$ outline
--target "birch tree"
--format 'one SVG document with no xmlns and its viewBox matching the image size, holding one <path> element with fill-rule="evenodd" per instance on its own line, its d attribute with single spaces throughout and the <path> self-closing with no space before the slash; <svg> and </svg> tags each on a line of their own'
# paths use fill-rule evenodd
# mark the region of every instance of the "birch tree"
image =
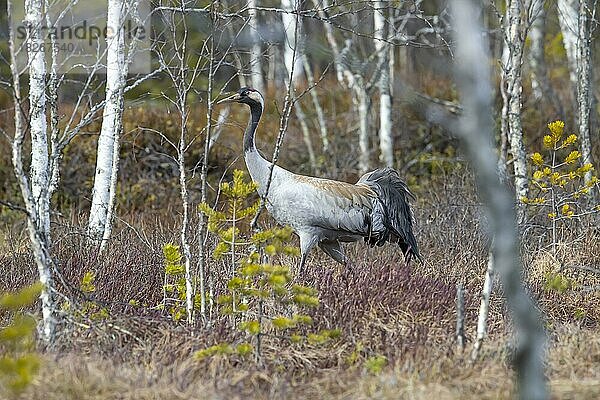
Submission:
<svg viewBox="0 0 600 400">
<path fill-rule="evenodd" d="M 523 288 L 520 273 L 519 250 L 512 197 L 509 190 L 499 179 L 497 172 L 497 163 L 492 144 L 492 117 L 490 75 L 487 63 L 481 61 L 487 59 L 481 26 L 478 21 L 481 12 L 472 0 L 454 0 L 453 5 L 456 27 L 455 35 L 456 49 L 456 58 L 455 73 L 464 112 L 459 125 L 455 129 L 464 143 L 467 155 L 473 164 L 478 190 L 486 204 L 491 230 L 494 236 L 492 252 L 494 267 L 501 276 L 507 301 L 514 321 L 516 332 L 516 353 L 513 359 L 520 398 L 530 400 L 546 399 L 547 395 L 543 363 L 545 340 L 540 318 Z"/>
<path fill-rule="evenodd" d="M 533 95 L 536 100 L 540 100 L 545 92 L 547 77 L 544 56 L 544 47 L 545 25 L 546 14 L 544 8 L 544 0 L 532 0 L 533 20 L 529 33 L 529 37 L 531 42 L 530 51 L 528 55 L 529 64 L 531 69 L 531 82 Z"/>
<path fill-rule="evenodd" d="M 579 0 L 578 21 L 578 33 L 576 45 L 576 67 L 577 83 L 576 88 L 578 109 L 577 116 L 578 127 L 581 144 L 582 161 L 584 164 L 589 163 L 593 163 L 592 154 L 591 125 L 592 93 L 590 89 L 592 78 L 592 47 L 591 43 L 592 39 L 592 33 L 597 22 L 595 20 L 596 0 L 592 1 L 588 0 Z M 590 183 L 592 176 L 592 171 L 588 171 L 584 177 L 585 183 Z M 597 195 L 594 190 L 591 195 L 595 196 Z"/>
<path fill-rule="evenodd" d="M 291 78 L 291 82 L 295 87 L 298 82 L 298 78 L 301 77 L 302 67 L 302 58 L 303 56 L 299 39 L 302 33 L 300 20 L 298 20 L 292 12 L 300 8 L 300 2 L 297 0 L 281 0 L 281 8 L 285 11 L 281 15 L 284 30 L 283 53 L 285 67 L 288 72 L 293 71 Z"/>
<path fill-rule="evenodd" d="M 508 138 L 513 164 L 517 211 L 517 218 L 520 224 L 525 220 L 525 208 L 520 199 L 527 196 L 528 188 L 526 153 L 523 141 L 523 132 L 521 118 L 522 74 L 523 48 L 526 36 L 528 19 L 528 6 L 521 0 L 510 0 L 507 4 L 504 26 L 505 56 L 503 60 L 502 73 L 504 103 L 503 108 L 503 128 L 508 131 L 503 133 Z"/>
<path fill-rule="evenodd" d="M 30 171 L 32 195 L 34 199 L 37 218 L 37 227 L 45 243 L 49 244 L 50 235 L 49 188 L 49 160 L 46 113 L 46 68 L 44 40 L 41 28 L 45 19 L 43 15 L 43 0 L 26 0 L 25 5 L 25 18 L 24 22 L 28 32 L 27 49 L 29 73 L 29 122 L 31 137 L 31 164 Z"/>
<path fill-rule="evenodd" d="M 557 0 L 558 16 L 568 63 L 571 86 L 575 96 L 574 104 L 576 108 L 577 123 L 581 145 L 582 159 L 584 163 L 592 163 L 592 144 L 590 132 L 590 118 L 592 99 L 590 88 L 592 56 L 592 35 L 595 25 L 596 0 Z M 585 176 L 586 184 L 590 181 L 592 173 L 588 172 Z"/>
<path fill-rule="evenodd" d="M 392 128 L 392 105 L 390 89 L 390 77 L 391 73 L 389 44 L 383 39 L 387 39 L 386 28 L 386 18 L 385 13 L 387 6 L 387 1 L 376 1 L 374 12 L 374 28 L 375 48 L 379 58 L 381 69 L 379 81 L 380 105 L 379 114 L 380 124 L 379 131 L 380 159 L 387 167 L 393 167 L 394 163 L 394 152 Z M 390 26 L 389 30 L 392 30 Z"/>
<path fill-rule="evenodd" d="M 186 3 L 182 1 L 178 7 L 167 11 L 163 11 L 162 15 L 166 28 L 167 39 L 161 48 L 156 49 L 156 54 L 174 89 L 174 95 L 163 94 L 164 98 L 174 107 L 179 117 L 179 138 L 177 143 L 172 143 L 167 136 L 161 133 L 162 137 L 175 149 L 179 176 L 180 196 L 182 207 L 182 218 L 180 232 L 180 240 L 183 258 L 185 286 L 185 297 L 187 322 L 190 324 L 194 322 L 194 290 L 193 283 L 195 274 L 192 270 L 192 255 L 189 237 L 190 219 L 190 211 L 191 207 L 188 186 L 188 175 L 186 167 L 186 153 L 189 148 L 187 125 L 190 113 L 189 95 L 201 70 L 191 62 L 188 39 L 188 32 Z M 211 129 L 207 129 L 205 146 L 210 146 Z M 212 71 L 209 71 L 209 79 L 212 84 Z M 208 148 L 205 148 L 205 158 L 208 153 Z M 203 291 L 204 279 L 201 283 Z M 204 307 L 200 310 L 204 313 Z M 212 63 L 212 59 L 208 61 Z"/>
<path fill-rule="evenodd" d="M 263 78 L 262 53 L 261 42 L 260 44 L 259 25 L 256 8 L 257 6 L 257 0 L 248 0 L 247 4 L 248 8 L 250 37 L 252 42 L 250 56 L 250 65 L 252 86 L 263 94 L 265 88 Z"/>
<path fill-rule="evenodd" d="M 569 72 L 569 76 L 574 92 L 577 85 L 577 56 L 578 26 L 578 0 L 558 0 L 557 3 L 558 18 L 563 40 L 563 43 L 566 53 Z"/>
<path fill-rule="evenodd" d="M 96 166 L 92 196 L 92 201 L 88 226 L 88 233 L 91 240 L 95 242 L 105 241 L 108 237 L 106 233 L 110 231 L 110 218 L 114 204 L 118 163 L 120 134 L 122 129 L 123 97 L 123 91 L 127 72 L 125 60 L 125 52 L 123 23 L 125 19 L 125 0 L 108 0 L 107 30 L 106 39 L 107 46 L 106 77 L 106 99 L 104 107 L 101 131 L 98 141 Z"/>
<path fill-rule="evenodd" d="M 545 0 L 532 0 L 531 8 L 531 25 L 529 30 L 530 50 L 527 55 L 527 59 L 529 63 L 532 91 L 534 98 L 538 101 L 545 99 L 553 106 L 560 118 L 564 118 L 564 108 L 549 81 L 548 73 L 545 56 L 545 39 L 547 18 L 547 14 L 544 6 Z"/>
<path fill-rule="evenodd" d="M 25 24 L 27 31 L 26 46 L 28 55 L 29 89 L 29 129 L 32 141 L 32 161 L 29 178 L 25 171 L 23 159 L 23 149 L 26 131 L 23 109 L 19 68 L 17 64 L 17 52 L 15 42 L 14 31 L 9 28 L 9 45 L 12 92 L 14 111 L 14 136 L 12 142 L 12 161 L 15 175 L 17 179 L 27 214 L 27 226 L 32 250 L 40 281 L 43 286 L 40 294 L 42 313 L 42 324 L 40 336 L 47 344 L 53 340 L 55 332 L 55 306 L 53 296 L 53 280 L 50 253 L 50 222 L 48 185 L 49 183 L 47 133 L 45 107 L 46 103 L 45 92 L 45 74 L 44 41 L 41 30 L 43 23 L 43 8 L 41 0 L 27 0 L 25 4 Z M 8 26 L 12 27 L 12 1 L 7 1 Z"/>
</svg>

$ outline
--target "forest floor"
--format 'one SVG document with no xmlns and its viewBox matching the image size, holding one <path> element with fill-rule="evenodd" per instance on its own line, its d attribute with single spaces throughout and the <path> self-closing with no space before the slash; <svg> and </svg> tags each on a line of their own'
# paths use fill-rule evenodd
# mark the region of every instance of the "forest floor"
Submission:
<svg viewBox="0 0 600 400">
<path fill-rule="evenodd" d="M 38 375 L 20 398 L 25 399 L 310 399 L 511 399 L 515 392 L 511 367 L 511 328 L 499 283 L 492 295 L 489 322 L 489 335 L 476 362 L 470 359 L 487 256 L 483 211 L 474 199 L 471 180 L 462 173 L 444 178 L 434 189 L 421 188 L 416 206 L 417 236 L 426 263 L 405 265 L 400 251 L 392 246 L 370 249 L 361 243 L 347 246 L 354 268 L 344 270 L 319 251 L 311 255 L 306 274 L 296 280 L 319 291 L 320 306 L 310 312 L 316 329 L 341 329 L 341 336 L 326 343 L 293 345 L 277 338 L 264 339 L 261 362 L 232 355 L 219 355 L 198 361 L 195 352 L 221 342 L 236 342 L 241 334 L 213 309 L 210 325 L 198 320 L 193 327 L 173 320 L 168 312 L 155 306 L 163 299 L 164 268 L 162 245 L 178 241 L 178 218 L 145 213 L 122 216 L 128 223 L 118 222 L 108 255 L 100 262 L 84 242 L 84 218 L 80 215 L 58 216 L 54 228 L 54 248 L 66 285 L 78 286 L 87 270 L 95 273 L 95 290 L 90 298 L 81 300 L 84 310 L 59 326 L 59 335 L 53 348 L 42 351 L 42 365 Z M 526 284 L 541 311 L 548 334 L 547 375 L 553 399 L 600 399 L 600 291 L 581 291 L 581 287 L 598 284 L 599 276 L 569 267 L 576 265 L 596 265 L 600 252 L 600 238 L 596 229 L 584 228 L 581 235 L 565 230 L 555 256 L 540 239 L 540 231 L 524 233 L 522 251 Z M 34 280 L 35 275 L 22 223 L 5 219 L 0 246 L 2 273 L 0 289 L 16 288 Z M 466 287 L 466 349 L 458 350 L 454 336 L 456 314 L 455 297 L 458 282 Z M 223 264 L 212 260 L 209 266 L 217 293 L 226 282 Z M 558 276 L 569 284 L 561 290 L 548 283 Z M 287 263 L 297 266 L 298 259 L 290 256 Z M 101 308 L 109 315 L 93 316 Z"/>
</svg>

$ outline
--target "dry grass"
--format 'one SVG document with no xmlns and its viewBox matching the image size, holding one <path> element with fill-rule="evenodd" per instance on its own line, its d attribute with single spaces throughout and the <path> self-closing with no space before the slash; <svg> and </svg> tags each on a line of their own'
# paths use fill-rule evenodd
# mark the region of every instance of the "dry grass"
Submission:
<svg viewBox="0 0 600 400">
<path fill-rule="evenodd" d="M 257 369 L 250 364 L 233 366 L 218 358 L 207 365 L 200 364 L 189 357 L 177 358 L 170 363 L 158 362 L 151 353 L 146 355 L 154 362 L 144 362 L 140 359 L 121 362 L 96 356 L 71 353 L 46 356 L 44 366 L 39 376 L 22 398 L 51 400 L 60 399 L 239 399 L 247 398 L 268 399 L 303 398 L 342 399 L 505 399 L 513 397 L 512 372 L 508 366 L 506 352 L 491 350 L 504 348 L 504 341 L 490 342 L 478 363 L 471 363 L 461 354 L 442 352 L 435 348 L 423 348 L 417 353 L 398 361 L 378 375 L 369 374 L 361 365 L 326 368 L 318 371 L 295 374 L 279 369 Z M 584 330 L 573 330 L 562 333 L 562 340 L 553 342 L 549 350 L 548 374 L 553 399 L 596 399 L 600 394 L 600 340 L 597 333 Z M 295 357 L 293 352 L 283 351 L 285 357 Z M 319 352 L 327 357 L 325 348 Z"/>
<path fill-rule="evenodd" d="M 265 339 L 262 367 L 247 359 L 218 357 L 202 361 L 194 360 L 193 352 L 222 341 L 234 342 L 242 337 L 224 318 L 216 318 L 211 326 L 185 327 L 152 307 L 162 300 L 162 243 L 177 240 L 177 224 L 159 219 L 152 223 L 139 216 L 130 220 L 131 227 L 119 224 L 109 256 L 99 261 L 85 246 L 78 216 L 55 227 L 56 258 L 67 283 L 60 289 L 75 296 L 75 288 L 86 270 L 97 271 L 97 290 L 93 298 L 110 311 L 109 319 L 92 322 L 90 328 L 66 323 L 54 348 L 44 352 L 42 371 L 21 399 L 276 399 L 301 398 L 348 399 L 510 399 L 514 393 L 510 363 L 510 329 L 500 289 L 493 294 L 490 318 L 490 336 L 477 363 L 468 360 L 469 346 L 464 353 L 457 352 L 453 338 L 455 311 L 455 284 L 462 281 L 466 286 L 466 332 L 468 345 L 474 336 L 479 291 L 486 262 L 486 241 L 481 232 L 481 208 L 474 206 L 455 211 L 458 203 L 475 204 L 469 179 L 455 176 L 443 179 L 443 194 L 423 192 L 418 208 L 419 236 L 427 263 L 404 266 L 400 252 L 390 246 L 371 250 L 360 244 L 348 248 L 355 267 L 345 271 L 318 252 L 311 257 L 311 266 L 301 281 L 319 289 L 321 306 L 311 312 L 317 328 L 341 328 L 344 334 L 337 342 L 323 346 L 293 345 L 274 339 Z M 544 289 L 545 273 L 556 270 L 555 258 L 542 245 L 533 253 L 529 248 L 525 258 L 528 286 L 542 309 L 549 335 L 548 374 L 553 399 L 594 399 L 600 397 L 600 338 L 598 293 L 572 290 L 562 293 Z M 23 236 L 12 233 L 6 236 L 1 287 L 16 287 L 34 279 L 35 274 L 28 253 L 23 250 Z M 578 237 L 560 247 L 559 258 L 564 262 L 591 265 L 598 250 L 598 237 Z M 379 373 L 371 373 L 365 365 L 369 358 L 384 355 L 388 365 Z M 599 278 L 583 271 L 563 271 L 580 284 L 594 282 Z M 211 264 L 219 293 L 227 275 L 219 264 Z M 133 298 L 147 305 L 132 307 L 128 303 Z M 578 308 L 586 311 L 583 318 L 574 316 Z"/>
</svg>

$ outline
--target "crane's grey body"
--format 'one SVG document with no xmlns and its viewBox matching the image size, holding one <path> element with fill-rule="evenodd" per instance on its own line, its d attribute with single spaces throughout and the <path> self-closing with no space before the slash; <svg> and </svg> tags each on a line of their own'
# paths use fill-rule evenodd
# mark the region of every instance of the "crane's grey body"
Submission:
<svg viewBox="0 0 600 400">
<path fill-rule="evenodd" d="M 278 223 L 291 226 L 299 236 L 302 257 L 299 270 L 302 270 L 309 252 L 316 245 L 337 261 L 344 264 L 348 261 L 341 249 L 340 242 L 350 242 L 363 239 L 371 245 L 381 246 L 386 242 L 394 242 L 399 244 L 407 258 L 414 256 L 421 259 L 412 230 L 413 219 L 408 200 L 412 195 L 395 170 L 389 168 L 379 169 L 363 175 L 356 184 L 299 175 L 274 165 L 271 183 L 266 198 L 266 208 Z M 258 185 L 258 191 L 261 196 L 265 195 L 271 163 L 265 159 L 255 147 L 254 136 L 264 105 L 262 97 L 255 89 L 243 88 L 237 94 L 225 100 L 245 103 L 249 105 L 251 110 L 251 117 L 244 136 L 244 154 L 246 164 L 252 178 Z"/>
</svg>

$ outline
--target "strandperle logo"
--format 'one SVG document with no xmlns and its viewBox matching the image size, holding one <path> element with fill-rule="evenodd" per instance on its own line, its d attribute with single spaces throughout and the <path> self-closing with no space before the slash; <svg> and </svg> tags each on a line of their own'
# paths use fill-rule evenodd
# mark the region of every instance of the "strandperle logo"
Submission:
<svg viewBox="0 0 600 400">
<path fill-rule="evenodd" d="M 88 25 L 88 23 L 85 19 L 79 26 L 74 27 L 70 25 L 52 26 L 42 25 L 40 29 L 41 31 L 41 38 L 48 41 L 83 40 L 87 41 L 88 46 L 92 46 L 99 40 L 105 40 L 110 37 L 114 37 L 116 30 L 115 28 L 107 26 Z M 123 24 L 124 33 L 126 40 L 144 40 L 146 37 L 146 30 L 144 26 L 139 26 L 130 19 Z M 33 27 L 21 25 L 16 28 L 16 39 L 25 41 L 32 33 Z M 74 43 L 70 42 L 70 46 L 74 49 Z"/>
<path fill-rule="evenodd" d="M 106 54 L 107 44 L 112 40 L 119 29 L 123 29 L 125 52 L 134 52 L 126 57 L 131 60 L 129 67 L 130 74 L 151 72 L 150 6 L 148 1 L 126 1 L 122 13 L 124 17 L 121 26 L 107 26 L 107 1 L 80 1 L 76 2 L 63 0 L 46 3 L 51 5 L 45 10 L 44 22 L 38 28 L 25 23 L 25 0 L 15 0 L 12 5 L 12 26 L 17 52 L 17 62 L 20 68 L 27 66 L 28 52 L 44 52 L 47 61 L 51 61 L 52 53 L 56 57 L 59 72 L 64 73 L 102 74 L 106 72 Z"/>
</svg>

